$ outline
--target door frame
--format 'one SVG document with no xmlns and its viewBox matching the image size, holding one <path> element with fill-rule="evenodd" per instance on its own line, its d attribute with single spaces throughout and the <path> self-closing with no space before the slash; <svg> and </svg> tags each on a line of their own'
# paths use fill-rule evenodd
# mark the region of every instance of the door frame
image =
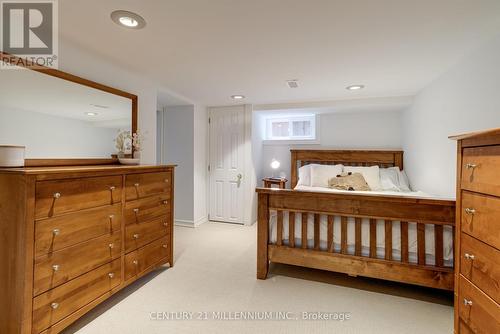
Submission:
<svg viewBox="0 0 500 334">
<path fill-rule="evenodd" d="M 211 168 L 212 156 L 213 152 L 211 151 L 212 131 L 212 127 L 211 123 L 212 115 L 215 110 L 219 110 L 227 108 L 235 108 L 240 107 L 244 113 L 244 123 L 243 171 L 244 177 L 242 181 L 243 195 L 243 203 L 251 203 L 251 205 L 243 205 L 243 218 L 242 225 L 251 225 L 255 222 L 256 214 L 256 195 L 255 191 L 256 183 L 256 177 L 255 170 L 252 163 L 252 113 L 253 109 L 252 105 L 246 104 L 244 105 L 240 105 L 213 107 L 208 107 L 208 169 L 209 178 L 208 187 L 208 216 L 210 222 L 210 217 L 212 205 L 211 204 L 212 199 L 211 192 L 211 187 L 213 174 Z"/>
</svg>

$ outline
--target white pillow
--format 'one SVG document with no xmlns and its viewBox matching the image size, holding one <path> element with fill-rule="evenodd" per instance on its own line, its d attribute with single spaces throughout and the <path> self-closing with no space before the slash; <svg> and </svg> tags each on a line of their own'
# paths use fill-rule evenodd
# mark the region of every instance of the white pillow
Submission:
<svg viewBox="0 0 500 334">
<path fill-rule="evenodd" d="M 343 165 L 311 165 L 311 187 L 323 187 L 328 188 L 328 180 L 342 173 L 343 169 Z"/>
<path fill-rule="evenodd" d="M 300 167 L 298 170 L 298 178 L 297 186 L 311 186 L 311 165 L 307 165 Z"/>
<path fill-rule="evenodd" d="M 407 192 L 411 192 L 412 190 L 409 183 L 409 180 L 404 170 L 399 170 L 399 186 L 401 190 L 402 191 Z"/>
<path fill-rule="evenodd" d="M 388 191 L 401 191 L 399 177 L 400 172 L 398 167 L 391 167 L 389 168 L 380 168 L 379 173 L 380 171 L 380 178 L 381 190 Z"/>
<path fill-rule="evenodd" d="M 381 190 L 379 167 L 380 166 L 362 167 L 348 166 L 344 166 L 344 172 L 361 173 L 365 179 L 369 186 L 372 191 Z"/>
</svg>

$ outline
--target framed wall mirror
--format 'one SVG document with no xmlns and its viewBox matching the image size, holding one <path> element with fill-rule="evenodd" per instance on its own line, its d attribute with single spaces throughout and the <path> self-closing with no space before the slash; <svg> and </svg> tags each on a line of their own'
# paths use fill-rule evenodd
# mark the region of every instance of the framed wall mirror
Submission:
<svg viewBox="0 0 500 334">
<path fill-rule="evenodd" d="M 117 153 L 114 140 L 120 131 L 137 132 L 137 96 L 132 94 L 57 70 L 47 68 L 26 66 L 25 60 L 22 66 L 16 65 L 15 60 L 19 58 L 0 52 L 1 60 L 4 64 L 8 63 L 8 69 L 2 69 L 0 75 L 0 138 L 0 145 L 10 145 L 25 146 L 25 166 L 53 165 L 100 164 L 116 163 L 112 156 Z"/>
</svg>

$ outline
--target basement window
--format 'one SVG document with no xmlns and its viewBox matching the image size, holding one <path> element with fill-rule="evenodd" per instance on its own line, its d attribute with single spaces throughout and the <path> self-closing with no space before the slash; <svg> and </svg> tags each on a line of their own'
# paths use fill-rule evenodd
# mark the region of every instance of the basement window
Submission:
<svg viewBox="0 0 500 334">
<path fill-rule="evenodd" d="M 304 116 L 295 116 L 273 117 L 266 117 L 266 131 L 265 140 L 272 142 L 300 142 L 315 143 L 317 138 L 316 119 L 316 115 L 308 115 Z"/>
</svg>

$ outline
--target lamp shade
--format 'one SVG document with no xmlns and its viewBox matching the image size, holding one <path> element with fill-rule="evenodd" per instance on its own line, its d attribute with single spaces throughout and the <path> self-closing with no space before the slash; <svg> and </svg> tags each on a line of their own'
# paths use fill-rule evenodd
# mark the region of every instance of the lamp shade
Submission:
<svg viewBox="0 0 500 334">
<path fill-rule="evenodd" d="M 278 169 L 280 166 L 280 162 L 278 160 L 274 159 L 273 159 L 270 165 L 272 169 Z"/>
</svg>

